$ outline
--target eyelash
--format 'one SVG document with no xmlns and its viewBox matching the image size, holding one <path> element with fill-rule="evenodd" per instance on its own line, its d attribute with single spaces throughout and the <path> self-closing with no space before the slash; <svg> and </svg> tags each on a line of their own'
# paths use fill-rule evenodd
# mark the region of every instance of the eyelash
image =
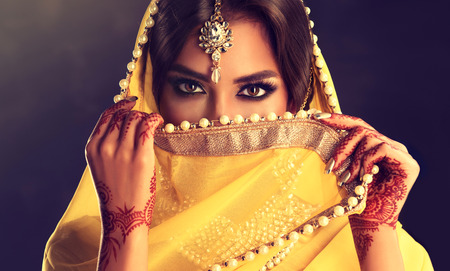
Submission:
<svg viewBox="0 0 450 271">
<path fill-rule="evenodd" d="M 260 81 L 246 84 L 241 86 L 236 96 L 253 101 L 257 101 L 262 100 L 266 98 L 272 94 L 278 87 L 272 82 L 268 82 Z M 206 93 L 202 84 L 198 81 L 186 78 L 178 77 L 170 78 L 169 77 L 169 81 L 174 89 L 178 95 L 188 97 L 198 94 L 204 94 Z M 253 87 L 262 89 L 266 92 L 260 96 L 256 96 L 240 95 L 243 91 Z M 181 84 L 191 84 L 196 86 L 200 88 L 203 92 L 194 92 L 192 93 L 186 92 L 180 89 Z"/>
</svg>

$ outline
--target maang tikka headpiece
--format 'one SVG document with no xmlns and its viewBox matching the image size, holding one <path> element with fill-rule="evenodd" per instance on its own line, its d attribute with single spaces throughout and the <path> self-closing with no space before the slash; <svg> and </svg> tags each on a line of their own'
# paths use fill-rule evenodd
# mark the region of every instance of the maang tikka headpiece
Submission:
<svg viewBox="0 0 450 271">
<path fill-rule="evenodd" d="M 211 79 L 216 85 L 220 81 L 221 77 L 220 68 L 221 53 L 227 52 L 228 49 L 232 47 L 233 44 L 231 42 L 233 41 L 232 32 L 229 28 L 229 23 L 224 20 L 221 13 L 222 0 L 215 0 L 214 10 L 214 14 L 210 18 L 210 20 L 205 22 L 205 26 L 201 28 L 201 34 L 199 38 L 201 42 L 199 46 L 204 49 L 206 53 L 210 54 L 214 65 L 211 69 L 212 72 Z"/>
</svg>

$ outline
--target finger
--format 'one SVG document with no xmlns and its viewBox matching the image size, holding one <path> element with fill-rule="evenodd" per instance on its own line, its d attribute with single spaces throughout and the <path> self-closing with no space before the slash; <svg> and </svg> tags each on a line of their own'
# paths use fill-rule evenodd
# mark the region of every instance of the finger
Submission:
<svg viewBox="0 0 450 271">
<path fill-rule="evenodd" d="M 138 149 L 153 149 L 153 142 L 155 131 L 163 122 L 163 118 L 158 113 L 153 113 L 145 116 L 142 120 L 137 131 L 135 138 L 135 147 Z"/>
<path fill-rule="evenodd" d="M 104 134 L 106 132 L 106 128 L 112 118 L 117 111 L 122 110 L 130 111 L 135 105 L 135 99 L 130 99 L 128 100 L 123 100 L 113 105 L 104 111 L 100 117 L 90 137 L 90 139 L 94 137 L 95 136 L 101 138 Z"/>
</svg>

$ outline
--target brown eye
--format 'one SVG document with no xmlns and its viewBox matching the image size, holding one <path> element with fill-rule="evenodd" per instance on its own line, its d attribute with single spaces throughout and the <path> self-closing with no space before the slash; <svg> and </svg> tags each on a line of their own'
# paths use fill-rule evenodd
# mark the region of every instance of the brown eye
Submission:
<svg viewBox="0 0 450 271">
<path fill-rule="evenodd" d="M 204 92 L 201 86 L 193 82 L 183 82 L 185 83 L 180 83 L 178 86 L 179 90 L 180 90 L 183 92 L 191 94 L 196 93 L 202 93 Z"/>
<path fill-rule="evenodd" d="M 266 92 L 263 88 L 255 86 L 251 86 L 242 90 L 240 93 L 241 96 L 258 97 L 264 96 L 266 93 Z"/>
</svg>

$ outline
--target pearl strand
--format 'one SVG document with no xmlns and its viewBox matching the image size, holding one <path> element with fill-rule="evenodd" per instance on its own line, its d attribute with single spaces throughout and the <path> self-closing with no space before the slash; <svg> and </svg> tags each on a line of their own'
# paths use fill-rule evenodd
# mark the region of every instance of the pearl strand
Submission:
<svg viewBox="0 0 450 271">
<path fill-rule="evenodd" d="M 265 271 L 270 270 L 281 263 L 291 251 L 302 235 L 306 236 L 311 235 L 317 230 L 322 227 L 326 227 L 333 220 L 339 217 L 352 214 L 362 207 L 367 197 L 367 187 L 373 180 L 373 176 L 379 172 L 379 167 L 374 165 L 371 172 L 364 175 L 360 180 L 361 183 L 349 191 L 350 196 L 339 203 L 329 208 L 318 215 L 312 218 L 292 231 L 284 235 L 273 240 L 272 242 L 264 244 L 255 249 L 247 251 L 245 254 L 237 258 L 231 258 L 220 264 L 213 264 L 207 271 L 220 271 L 224 268 L 228 267 L 235 268 L 239 265 L 239 261 L 251 261 L 255 259 L 256 255 L 263 255 L 269 253 L 269 247 L 283 247 L 286 241 L 290 241 L 289 245 L 285 246 L 262 267 L 261 266 L 260 271 Z M 338 183 L 339 187 L 346 184 Z"/>
<path fill-rule="evenodd" d="M 255 123 L 267 121 L 289 120 L 296 119 L 310 119 L 314 114 L 321 113 L 321 110 L 311 109 L 307 111 L 301 110 L 294 114 L 288 111 L 284 113 L 280 116 L 273 112 L 261 117 L 259 114 L 255 113 L 251 114 L 248 118 L 245 118 L 241 115 L 237 115 L 232 119 L 226 115 L 221 116 L 218 120 L 209 120 L 205 118 L 200 119 L 198 123 L 191 123 L 186 120 L 182 121 L 178 127 L 171 123 L 167 123 L 161 130 L 162 132 L 169 133 L 173 133 L 177 131 L 187 131 L 191 129 L 203 128 L 212 127 L 216 126 L 216 123 L 220 123 L 222 125 L 231 125 L 240 124 Z"/>
<path fill-rule="evenodd" d="M 126 98 L 128 94 L 129 90 L 130 83 L 131 77 L 133 73 L 137 67 L 137 62 L 144 53 L 142 49 L 148 41 L 148 33 L 153 26 L 154 28 L 155 22 L 153 18 L 158 12 L 158 6 L 159 0 L 154 0 L 149 7 L 149 17 L 145 21 L 145 26 L 143 30 L 139 35 L 137 39 L 137 44 L 132 52 L 132 60 L 127 65 L 127 69 L 126 78 L 119 81 L 119 86 L 121 90 L 119 94 L 114 96 L 114 102 L 116 103 Z"/>
</svg>

